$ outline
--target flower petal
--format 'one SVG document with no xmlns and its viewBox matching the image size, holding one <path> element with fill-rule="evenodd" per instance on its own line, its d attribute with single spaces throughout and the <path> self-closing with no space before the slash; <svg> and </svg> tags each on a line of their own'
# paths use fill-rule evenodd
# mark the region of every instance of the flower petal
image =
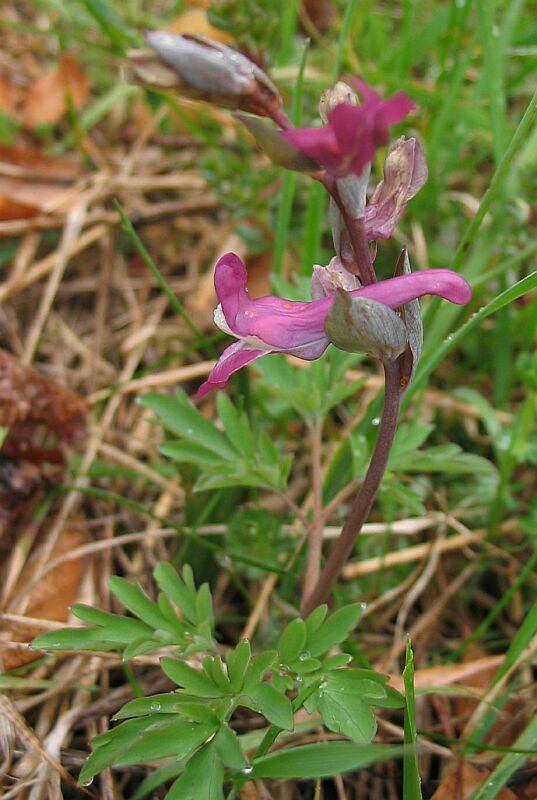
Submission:
<svg viewBox="0 0 537 800">
<path fill-rule="evenodd" d="M 365 210 L 365 223 L 368 240 L 389 238 L 403 213 L 409 200 L 418 192 L 427 179 L 427 166 L 423 150 L 415 138 L 406 139 L 401 136 L 391 147 L 386 159 L 384 167 L 384 180 L 378 184 L 372 197 Z"/>
<path fill-rule="evenodd" d="M 214 389 L 221 389 L 225 388 L 231 375 L 249 363 L 271 352 L 270 350 L 256 349 L 251 348 L 243 341 L 239 341 L 234 343 L 223 352 L 207 379 L 199 388 L 196 394 L 196 399 L 201 399 L 210 391 Z"/>
<path fill-rule="evenodd" d="M 459 274 L 447 269 L 429 269 L 407 275 L 399 276 L 373 284 L 352 292 L 353 295 L 358 294 L 383 303 L 394 309 L 409 302 L 425 295 L 435 295 L 456 304 L 466 304 L 471 298 L 471 288 L 467 281 Z"/>
<path fill-rule="evenodd" d="M 387 143 L 389 138 L 389 126 L 401 121 L 409 111 L 416 107 L 402 91 L 385 102 L 374 90 L 361 81 L 354 80 L 364 99 L 363 105 L 355 105 L 348 102 L 341 102 L 328 112 L 328 123 L 321 128 L 298 128 L 285 131 L 283 135 L 305 154 L 334 176 L 339 178 L 352 173 L 360 176 L 367 164 L 371 163 L 377 148 Z"/>
</svg>

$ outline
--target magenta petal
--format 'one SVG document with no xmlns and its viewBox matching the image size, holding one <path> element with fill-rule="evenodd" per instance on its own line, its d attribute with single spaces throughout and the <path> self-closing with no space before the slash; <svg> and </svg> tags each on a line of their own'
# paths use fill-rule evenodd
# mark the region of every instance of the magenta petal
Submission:
<svg viewBox="0 0 537 800">
<path fill-rule="evenodd" d="M 394 125 L 402 121 L 407 115 L 411 111 L 416 109 L 416 104 L 411 101 L 404 92 L 399 92 L 384 103 L 382 109 L 384 121 L 386 125 Z"/>
<path fill-rule="evenodd" d="M 352 295 L 360 295 L 385 304 L 394 309 L 425 295 L 435 295 L 456 304 L 466 304 L 471 298 L 472 292 L 469 284 L 461 275 L 448 269 L 429 269 L 407 275 L 399 276 L 373 284 L 351 292 Z"/>
<path fill-rule="evenodd" d="M 242 305 L 250 300 L 246 289 L 248 274 L 246 268 L 241 259 L 234 252 L 229 252 L 220 258 L 215 267 L 214 280 L 215 290 L 227 323 L 230 329 L 235 333 L 235 320 Z"/>
<path fill-rule="evenodd" d="M 270 350 L 255 349 L 249 348 L 245 342 L 239 341 L 228 347 L 222 354 L 205 382 L 199 388 L 196 394 L 196 399 L 201 399 L 210 391 L 214 389 L 221 389 L 225 388 L 231 375 L 249 363 L 267 354 Z"/>
<path fill-rule="evenodd" d="M 282 135 L 296 147 L 319 165 L 329 170 L 336 170 L 339 168 L 342 158 L 341 152 L 333 130 L 328 126 L 321 127 L 294 128 L 283 132 Z"/>
<path fill-rule="evenodd" d="M 336 177 L 342 177 L 351 173 L 358 175 L 362 173 L 365 166 L 373 160 L 376 148 L 387 143 L 389 138 L 388 126 L 401 121 L 415 106 L 404 93 L 399 93 L 385 102 L 374 90 L 362 82 L 354 80 L 365 101 L 359 106 L 344 102 L 335 106 L 328 115 L 328 123 L 320 128 L 302 128 L 287 130 L 282 134 L 296 147 L 330 173 Z"/>
</svg>

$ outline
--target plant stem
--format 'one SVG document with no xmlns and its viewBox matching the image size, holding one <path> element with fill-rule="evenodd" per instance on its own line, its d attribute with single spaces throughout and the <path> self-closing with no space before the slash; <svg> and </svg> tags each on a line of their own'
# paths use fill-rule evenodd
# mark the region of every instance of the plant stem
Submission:
<svg viewBox="0 0 537 800">
<path fill-rule="evenodd" d="M 322 419 L 317 417 L 313 421 L 310 428 L 311 438 L 311 462 L 313 505 L 313 517 L 308 538 L 307 564 L 304 579 L 302 598 L 304 601 L 311 593 L 319 578 L 322 552 L 323 530 L 322 489 L 321 456 Z"/>
<path fill-rule="evenodd" d="M 366 234 L 364 218 L 353 218 L 348 212 L 339 194 L 336 181 L 330 175 L 321 173 L 315 176 L 322 184 L 336 203 L 348 232 L 358 271 L 358 276 L 364 286 L 377 282 L 377 280 Z"/>
<path fill-rule="evenodd" d="M 288 130 L 294 127 L 291 121 L 283 109 L 271 108 L 270 111 L 270 118 L 283 130 Z"/>
<path fill-rule="evenodd" d="M 402 393 L 400 383 L 399 365 L 396 360 L 384 363 L 385 379 L 385 393 L 383 411 L 375 446 L 368 470 L 338 539 L 331 552 L 327 562 L 314 589 L 305 599 L 301 608 L 301 614 L 304 618 L 325 600 L 352 550 L 362 527 L 369 513 L 386 468 L 398 421 L 400 404 Z"/>
<path fill-rule="evenodd" d="M 377 280 L 366 235 L 364 218 L 354 218 L 349 215 L 337 194 L 334 198 L 343 217 L 350 238 L 353 251 L 355 255 L 358 268 L 358 275 L 363 285 L 369 285 L 376 282 Z"/>
</svg>

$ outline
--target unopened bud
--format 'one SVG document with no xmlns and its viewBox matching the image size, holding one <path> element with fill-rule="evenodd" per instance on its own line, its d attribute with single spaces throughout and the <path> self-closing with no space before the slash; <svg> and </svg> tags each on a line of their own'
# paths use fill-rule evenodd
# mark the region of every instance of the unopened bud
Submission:
<svg viewBox="0 0 537 800">
<path fill-rule="evenodd" d="M 314 162 L 287 139 L 283 137 L 278 129 L 256 117 L 237 112 L 234 116 L 242 122 L 255 139 L 260 148 L 267 154 L 273 163 L 288 169 L 301 172 L 316 172 L 319 168 Z"/>
<path fill-rule="evenodd" d="M 342 81 L 338 81 L 333 87 L 322 91 L 319 103 L 319 113 L 323 123 L 327 123 L 329 113 L 338 105 L 342 103 L 347 103 L 353 105 L 358 105 L 358 99 L 352 88 Z"/>
<path fill-rule="evenodd" d="M 384 361 L 393 361 L 405 351 L 408 341 L 406 326 L 400 316 L 386 305 L 367 298 L 353 296 L 344 291 L 338 290 L 325 321 L 324 330 L 330 341 L 338 348 L 350 352 L 362 352 Z"/>
<path fill-rule="evenodd" d="M 354 290 L 360 288 L 361 284 L 357 277 L 346 269 L 341 262 L 339 258 L 334 257 L 326 267 L 318 265 L 314 265 L 311 281 L 311 295 L 313 300 L 321 299 L 328 296 L 333 296 L 340 289 L 349 292 Z"/>
<path fill-rule="evenodd" d="M 281 99 L 275 86 L 261 69 L 242 54 L 222 44 L 200 36 L 178 35 L 165 31 L 149 31 L 144 35 L 153 52 L 131 51 L 129 56 L 136 78 L 144 84 L 159 88 L 175 88 L 190 99 L 203 100 L 229 108 L 246 110 L 266 117 L 270 109 L 281 108 Z"/>
</svg>

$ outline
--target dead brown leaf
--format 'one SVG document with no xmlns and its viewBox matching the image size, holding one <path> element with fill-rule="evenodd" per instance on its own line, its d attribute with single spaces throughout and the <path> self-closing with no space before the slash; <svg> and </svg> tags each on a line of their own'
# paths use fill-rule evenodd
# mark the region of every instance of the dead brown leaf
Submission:
<svg viewBox="0 0 537 800">
<path fill-rule="evenodd" d="M 232 37 L 227 33 L 215 27 L 209 21 L 206 12 L 202 7 L 189 9 L 172 20 L 167 26 L 167 30 L 179 35 L 183 34 L 202 35 L 214 40 L 226 43 L 233 41 Z"/>
<path fill-rule="evenodd" d="M 9 81 L 6 77 L 0 76 L 0 111 L 1 111 L 13 117 L 18 116 L 18 110 L 21 100 L 21 94 L 22 90 Z"/>
<path fill-rule="evenodd" d="M 80 440 L 85 434 L 85 427 L 87 412 L 87 404 L 78 394 L 22 364 L 8 352 L 0 349 L 0 426 L 11 426 L 16 423 L 27 423 L 44 426 L 48 430 L 54 432 L 61 439 L 68 441 Z"/>
<path fill-rule="evenodd" d="M 61 56 L 58 67 L 39 78 L 31 85 L 24 98 L 23 107 L 20 114 L 20 118 L 24 126 L 31 129 L 41 124 L 56 124 L 64 115 L 68 106 L 68 97 L 76 111 L 83 106 L 89 93 L 89 81 L 82 69 L 73 55 L 67 53 Z"/>
<path fill-rule="evenodd" d="M 26 218 L 54 209 L 62 208 L 62 198 L 67 196 L 68 188 L 80 174 L 77 165 L 62 159 L 45 157 L 38 149 L 28 146 L 9 146 L 0 144 L 0 219 L 7 220 Z"/>
<path fill-rule="evenodd" d="M 489 674 L 491 670 L 496 670 L 504 659 L 504 655 L 493 655 L 457 664 L 437 665 L 417 670 L 415 674 L 415 685 L 417 689 L 427 689 L 457 684 L 472 685 L 472 678 L 482 673 Z M 390 681 L 391 685 L 399 691 L 403 691 L 403 679 L 399 676 L 393 676 Z"/>
<path fill-rule="evenodd" d="M 481 690 L 478 695 L 483 695 L 489 686 L 492 679 L 496 671 L 496 667 L 492 664 L 488 669 L 484 669 L 467 676 L 465 680 L 465 685 Z M 459 726 L 463 727 L 472 712 L 475 710 L 478 700 L 466 697 L 459 697 L 454 699 L 455 716 L 458 722 Z M 473 663 L 486 657 L 486 653 L 479 645 L 472 643 L 465 652 L 464 659 L 465 663 Z"/>
<path fill-rule="evenodd" d="M 44 631 L 42 627 L 32 622 L 32 619 L 43 619 L 60 622 L 67 621 L 70 607 L 75 600 L 83 573 L 83 558 L 68 560 L 52 569 L 46 576 L 31 592 L 30 599 L 24 615 L 28 618 L 28 623 L 5 621 L 0 621 L 0 642 L 5 641 L 27 643 Z M 87 542 L 87 538 L 80 527 L 78 518 L 72 520 L 62 531 L 50 556 L 51 561 Z M 4 648 L 0 646 L 0 662 L 4 670 L 14 669 L 41 657 L 41 652 L 23 649 L 19 650 Z M 24 588 L 32 579 L 34 572 L 34 565 L 38 558 L 37 552 L 27 562 L 22 571 L 13 592 L 14 596 L 24 593 Z"/>
<path fill-rule="evenodd" d="M 443 778 L 440 785 L 430 800 L 468 800 L 476 789 L 486 782 L 491 773 L 485 769 L 479 769 L 468 762 L 462 762 L 455 764 Z M 503 788 L 497 796 L 497 800 L 517 800 L 517 796 L 507 788 Z"/>
</svg>

